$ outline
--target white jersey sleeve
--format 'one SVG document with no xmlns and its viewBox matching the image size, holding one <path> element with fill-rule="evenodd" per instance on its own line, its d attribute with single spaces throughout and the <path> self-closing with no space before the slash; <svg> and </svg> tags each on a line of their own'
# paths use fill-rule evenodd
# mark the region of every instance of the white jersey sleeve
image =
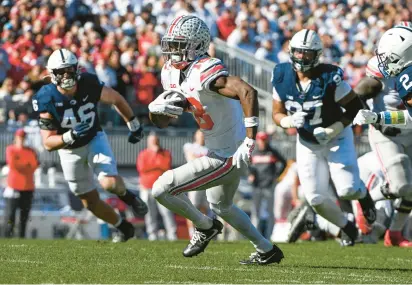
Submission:
<svg viewBox="0 0 412 285">
<path fill-rule="evenodd" d="M 229 74 L 227 69 L 220 59 L 208 57 L 204 57 L 206 58 L 201 59 L 196 63 L 194 65 L 191 72 L 197 74 L 191 78 L 193 78 L 197 81 L 196 84 L 197 90 L 209 90 L 209 84 L 215 79 L 222 76 L 228 76 Z"/>
</svg>

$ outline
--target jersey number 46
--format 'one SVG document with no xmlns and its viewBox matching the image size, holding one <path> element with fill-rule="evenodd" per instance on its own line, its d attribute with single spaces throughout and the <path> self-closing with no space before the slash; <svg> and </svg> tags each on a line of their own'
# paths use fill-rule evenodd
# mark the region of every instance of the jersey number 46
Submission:
<svg viewBox="0 0 412 285">
<path fill-rule="evenodd" d="M 89 111 L 94 108 L 94 104 L 90 102 L 80 107 L 79 108 L 77 113 L 79 118 L 80 118 L 80 122 L 78 121 L 77 121 L 76 117 L 72 108 L 68 109 L 65 110 L 62 122 L 61 123 L 61 127 L 64 128 L 68 129 L 72 128 L 81 122 L 87 121 L 89 122 L 89 127 L 92 127 L 94 123 L 95 117 L 95 112 L 93 111 Z"/>
</svg>

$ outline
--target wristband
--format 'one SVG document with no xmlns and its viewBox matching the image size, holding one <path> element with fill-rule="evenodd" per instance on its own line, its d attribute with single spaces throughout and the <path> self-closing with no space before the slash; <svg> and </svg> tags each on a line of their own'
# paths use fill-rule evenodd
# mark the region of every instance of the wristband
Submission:
<svg viewBox="0 0 412 285">
<path fill-rule="evenodd" d="M 380 122 L 383 125 L 405 125 L 406 123 L 406 121 L 405 116 L 403 111 L 385 111 L 378 114 L 377 124 L 378 123 Z"/>
<path fill-rule="evenodd" d="M 247 117 L 244 119 L 244 123 L 246 128 L 252 127 L 256 127 L 259 126 L 259 117 L 254 116 L 252 117 Z"/>
<path fill-rule="evenodd" d="M 62 135 L 62 139 L 64 143 L 70 145 L 74 143 L 75 141 L 74 137 L 73 136 L 72 132 L 71 130 L 66 132 Z"/>
<path fill-rule="evenodd" d="M 132 117 L 132 118 L 128 123 L 127 121 L 127 125 L 130 131 L 132 132 L 137 131 L 140 127 L 140 123 L 136 117 Z"/>
</svg>

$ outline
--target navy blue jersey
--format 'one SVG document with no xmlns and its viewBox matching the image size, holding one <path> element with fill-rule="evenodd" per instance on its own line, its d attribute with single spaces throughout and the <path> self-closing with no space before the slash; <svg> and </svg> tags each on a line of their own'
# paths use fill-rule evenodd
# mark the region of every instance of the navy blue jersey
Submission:
<svg viewBox="0 0 412 285">
<path fill-rule="evenodd" d="M 305 126 L 297 129 L 300 136 L 306 140 L 316 143 L 318 142 L 313 135 L 314 129 L 318 127 L 327 127 L 341 119 L 343 112 L 341 106 L 335 102 L 335 94 L 336 86 L 342 82 L 343 72 L 339 67 L 328 64 L 319 64 L 314 70 L 315 73 L 311 80 L 310 88 L 305 92 L 300 90 L 297 75 L 291 63 L 284 63 L 276 65 L 273 72 L 272 84 L 275 89 L 288 112 L 292 114 L 298 111 L 302 111 L 308 114 L 305 118 Z"/>
<path fill-rule="evenodd" d="M 412 94 L 412 66 L 410 66 L 405 69 L 397 76 L 396 81 L 396 88 L 399 93 L 400 98 L 404 100 L 410 94 Z M 412 107 L 407 107 L 410 108 Z"/>
<path fill-rule="evenodd" d="M 42 87 L 33 97 L 32 102 L 34 111 L 39 113 L 48 112 L 53 116 L 54 124 L 58 134 L 62 134 L 73 128 L 77 124 L 84 121 L 89 122 L 91 126 L 87 135 L 75 141 L 72 145 L 66 146 L 66 148 L 71 149 L 77 148 L 86 145 L 91 141 L 98 131 L 102 131 L 99 121 L 97 109 L 97 105 L 99 101 L 104 84 L 98 80 L 97 75 L 86 73 L 82 73 L 77 83 L 77 90 L 74 96 L 63 95 L 58 90 L 56 84 L 49 84 Z"/>
</svg>

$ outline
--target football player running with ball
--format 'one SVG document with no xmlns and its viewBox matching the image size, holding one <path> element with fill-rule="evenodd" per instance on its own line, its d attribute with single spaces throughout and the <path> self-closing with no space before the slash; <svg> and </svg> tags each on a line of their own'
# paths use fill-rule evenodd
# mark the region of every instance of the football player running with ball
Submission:
<svg viewBox="0 0 412 285">
<path fill-rule="evenodd" d="M 158 127 L 167 127 L 169 117 L 180 116 L 185 109 L 177 106 L 184 96 L 188 103 L 187 110 L 192 113 L 205 137 L 205 145 L 209 150 L 208 154 L 190 161 L 184 165 L 164 173 L 153 185 L 152 193 L 159 202 L 172 211 L 192 221 L 195 226 L 195 231 L 190 242 L 183 252 L 184 257 L 195 256 L 204 251 L 210 240 L 220 233 L 223 227 L 222 223 L 203 214 L 191 203 L 185 193 L 189 191 L 206 191 L 210 209 L 251 241 L 256 250 L 247 260 L 241 261 L 241 264 L 255 264 L 264 265 L 280 262 L 283 257 L 282 251 L 262 236 L 252 224 L 247 214 L 233 204 L 233 197 L 238 187 L 242 168 L 246 168 L 255 145 L 255 137 L 259 123 L 257 91 L 238 77 L 229 76 L 227 69 L 219 59 L 210 57 L 207 53 L 210 42 L 210 33 L 205 23 L 196 16 L 180 16 L 173 20 L 162 39 L 162 51 L 167 60 L 162 70 L 162 85 L 166 91 L 149 105 L 151 119 Z M 180 93 L 180 96 L 168 96 L 173 93 Z"/>
<path fill-rule="evenodd" d="M 64 176 L 69 185 L 70 190 L 80 198 L 85 207 L 91 211 L 95 216 L 116 227 L 122 233 L 120 241 L 125 241 L 134 236 L 134 227 L 126 221 L 122 220 L 112 208 L 100 199 L 94 180 L 94 174 L 96 174 L 102 188 L 114 194 L 131 207 L 135 215 L 144 216 L 147 212 L 147 206 L 142 200 L 126 189 L 122 178 L 118 175 L 116 161 L 105 133 L 102 129 L 99 122 L 97 107 L 98 102 L 112 104 L 126 122 L 130 131 L 128 141 L 134 144 L 140 141 L 143 136 L 143 130 L 129 105 L 121 95 L 111 88 L 105 87 L 103 83 L 99 81 L 96 75 L 79 72 L 78 61 L 75 55 L 67 49 L 60 49 L 53 52 L 47 63 L 47 67 L 52 83 L 43 86 L 32 99 L 33 110 L 39 113 L 39 124 L 44 147 L 49 151 L 58 150 Z"/>
<path fill-rule="evenodd" d="M 316 212 L 343 230 L 341 238 L 343 246 L 350 246 L 354 245 L 358 230 L 353 222 L 348 220 L 346 216 L 339 207 L 330 197 L 328 191 L 330 177 L 336 187 L 337 195 L 342 199 L 359 200 L 364 214 L 369 223 L 374 223 L 376 216 L 376 211 L 373 202 L 360 178 L 352 131 L 350 125 L 358 110 L 362 108 L 362 102 L 343 79 L 343 71 L 337 66 L 319 63 L 319 58 L 322 52 L 323 45 L 318 35 L 312 30 L 304 29 L 295 34 L 290 41 L 290 52 L 292 63 L 283 63 L 276 66 L 273 72 L 273 119 L 276 124 L 284 128 L 297 128 L 298 134 L 296 153 L 299 177 L 306 199 Z"/>
<path fill-rule="evenodd" d="M 412 166 L 411 162 L 412 152 L 411 131 L 406 129 L 412 129 L 412 26 L 409 21 L 385 32 L 379 42 L 376 52 L 379 70 L 385 78 L 385 82 L 391 81 L 394 85 L 394 89 L 399 93 L 399 104 L 408 110 L 385 109 L 381 110 L 360 110 L 354 120 L 355 124 L 375 124 L 369 134 L 372 146 L 382 165 L 389 187 L 384 187 L 380 190 L 373 193 L 375 201 L 386 198 L 396 199 L 394 205 L 396 219 L 392 220 L 391 226 L 385 237 L 385 245 L 390 246 L 411 247 L 412 243 L 408 242 L 402 235 L 401 231 L 412 208 Z M 379 130 L 393 130 L 389 135 L 380 134 Z"/>
</svg>

